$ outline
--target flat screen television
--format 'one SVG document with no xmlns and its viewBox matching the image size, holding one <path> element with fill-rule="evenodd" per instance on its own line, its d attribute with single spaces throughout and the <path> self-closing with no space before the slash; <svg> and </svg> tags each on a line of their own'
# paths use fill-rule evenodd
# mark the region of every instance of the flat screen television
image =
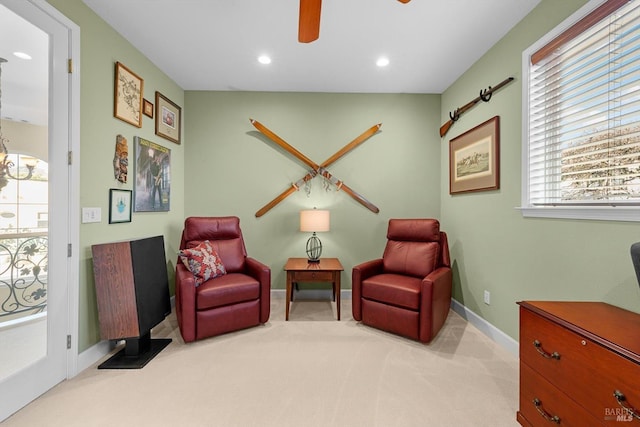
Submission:
<svg viewBox="0 0 640 427">
<path fill-rule="evenodd" d="M 98 367 L 101 369 L 108 368 L 141 368 L 170 343 L 171 339 L 151 339 L 151 330 L 166 318 L 171 311 L 168 277 L 163 235 L 141 239 L 93 245 L 92 249 L 94 274 L 101 338 L 111 340 L 125 340 L 124 348 Z"/>
</svg>

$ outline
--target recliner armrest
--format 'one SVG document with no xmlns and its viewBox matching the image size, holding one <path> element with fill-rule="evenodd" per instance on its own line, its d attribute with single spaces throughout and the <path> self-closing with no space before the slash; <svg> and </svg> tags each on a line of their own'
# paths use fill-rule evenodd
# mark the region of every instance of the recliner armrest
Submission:
<svg viewBox="0 0 640 427">
<path fill-rule="evenodd" d="M 439 267 L 433 271 L 422 280 L 425 281 L 432 281 L 435 287 L 444 286 L 451 286 L 452 273 L 451 268 L 447 267 Z"/>
<path fill-rule="evenodd" d="M 383 258 L 367 261 L 353 267 L 353 273 L 358 272 L 360 280 L 364 280 L 374 275 L 383 273 Z"/>
<path fill-rule="evenodd" d="M 421 303 L 423 307 L 430 307 L 430 310 L 420 310 L 420 341 L 425 342 L 429 342 L 437 333 L 442 327 L 448 315 L 451 303 L 452 291 L 452 271 L 450 267 L 439 267 L 423 279 L 422 284 L 421 296 L 422 300 Z"/>
<path fill-rule="evenodd" d="M 261 275 L 270 273 L 270 268 L 265 264 L 251 257 L 247 257 L 245 260 L 247 272 L 247 274 L 259 280 Z"/>
<path fill-rule="evenodd" d="M 176 313 L 182 335 L 185 342 L 190 342 L 195 340 L 196 332 L 196 321 L 195 317 L 196 307 L 196 292 L 195 279 L 193 275 L 179 259 L 176 265 L 175 288 L 175 299 Z"/>
<path fill-rule="evenodd" d="M 260 323 L 265 323 L 268 321 L 270 314 L 270 302 L 271 280 L 271 271 L 269 266 L 251 257 L 246 257 L 245 262 L 246 273 L 260 282 Z"/>
<path fill-rule="evenodd" d="M 352 313 L 353 317 L 356 321 L 360 321 L 362 319 L 361 292 L 362 281 L 372 276 L 383 272 L 383 262 L 382 258 L 367 261 L 353 267 L 352 272 Z"/>
</svg>

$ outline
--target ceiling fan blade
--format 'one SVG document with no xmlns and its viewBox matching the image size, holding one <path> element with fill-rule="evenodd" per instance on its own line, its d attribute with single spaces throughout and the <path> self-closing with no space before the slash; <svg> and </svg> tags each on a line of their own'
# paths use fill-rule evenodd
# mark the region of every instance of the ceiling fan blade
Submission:
<svg viewBox="0 0 640 427">
<path fill-rule="evenodd" d="M 319 36 L 321 7 L 322 0 L 300 0 L 299 21 L 299 31 L 298 40 L 302 43 L 308 43 L 317 40 Z"/>
</svg>

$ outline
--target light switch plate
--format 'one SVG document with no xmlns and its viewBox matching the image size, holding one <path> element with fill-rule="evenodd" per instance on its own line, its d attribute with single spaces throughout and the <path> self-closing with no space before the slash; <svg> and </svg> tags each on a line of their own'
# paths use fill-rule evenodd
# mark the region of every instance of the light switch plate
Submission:
<svg viewBox="0 0 640 427">
<path fill-rule="evenodd" d="M 101 208 L 97 207 L 82 207 L 82 223 L 97 223 L 101 222 Z"/>
</svg>

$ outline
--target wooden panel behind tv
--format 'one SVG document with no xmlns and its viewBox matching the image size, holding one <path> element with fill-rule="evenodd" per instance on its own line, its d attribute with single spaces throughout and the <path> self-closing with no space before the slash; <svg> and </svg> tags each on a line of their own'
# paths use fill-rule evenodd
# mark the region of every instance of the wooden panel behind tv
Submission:
<svg viewBox="0 0 640 427">
<path fill-rule="evenodd" d="M 111 340 L 140 336 L 132 259 L 130 242 L 117 242 L 113 243 L 96 245 L 92 246 L 94 275 L 98 309 L 101 338 Z"/>
</svg>

